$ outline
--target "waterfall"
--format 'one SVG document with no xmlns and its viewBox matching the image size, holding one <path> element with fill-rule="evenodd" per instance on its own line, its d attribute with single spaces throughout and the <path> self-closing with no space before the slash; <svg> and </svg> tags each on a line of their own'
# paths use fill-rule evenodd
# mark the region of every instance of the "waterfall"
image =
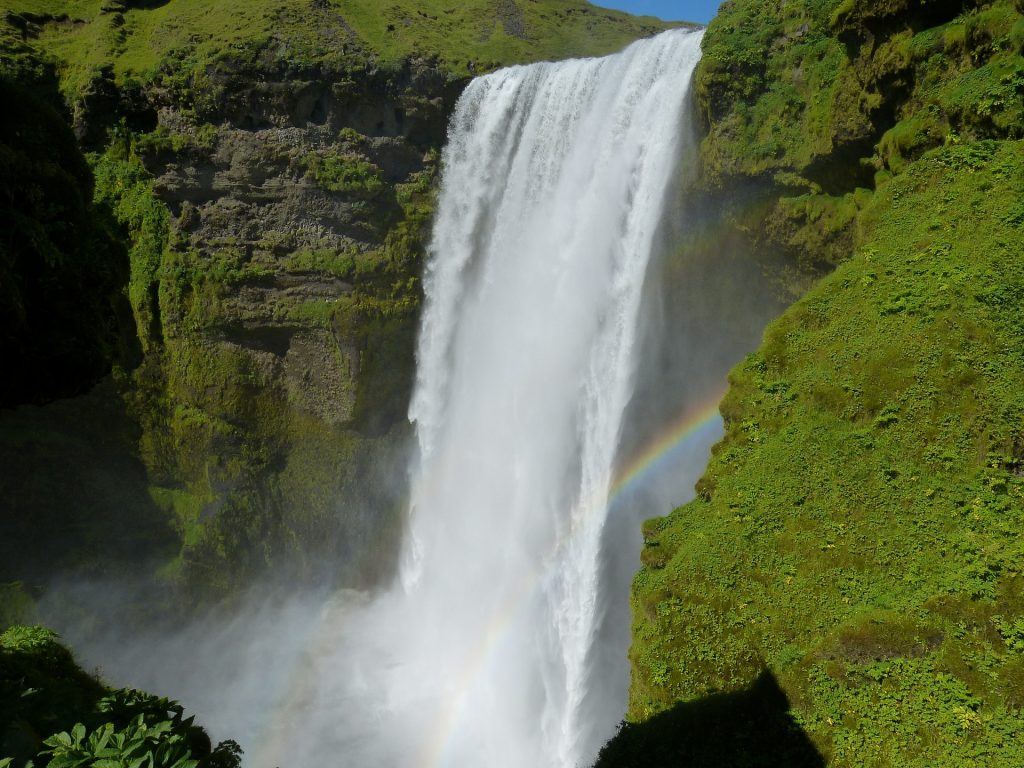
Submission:
<svg viewBox="0 0 1024 768">
<path fill-rule="evenodd" d="M 393 587 L 378 594 L 301 594 L 265 603 L 258 592 L 234 614 L 198 619 L 176 633 L 158 632 L 126 642 L 100 638 L 78 648 L 122 681 L 167 692 L 187 703 L 220 738 L 239 738 L 251 768 L 338 766 L 346 768 L 570 768 L 589 765 L 625 710 L 626 650 L 624 593 L 638 552 L 638 523 L 609 515 L 624 429 L 638 364 L 642 297 L 667 198 L 693 151 L 687 99 L 692 71 L 699 57 L 700 32 L 677 30 L 635 44 L 613 57 L 507 68 L 471 82 L 456 107 L 445 152 L 437 217 L 429 249 L 416 383 L 410 410 L 418 441 L 401 572 Z M 704 454 L 685 460 L 692 471 L 702 466 Z"/>
<path fill-rule="evenodd" d="M 640 298 L 669 184 L 679 164 L 690 77 L 699 56 L 700 33 L 679 30 L 639 42 L 613 57 L 507 68 L 471 82 L 456 107 L 443 160 L 439 205 L 424 281 L 426 300 L 417 357 L 417 379 L 410 411 L 420 448 L 400 584 L 349 622 L 365 639 L 345 643 L 354 679 L 364 680 L 357 707 L 374 711 L 368 723 L 375 764 L 571 768 L 593 760 L 600 745 L 584 738 L 589 653 L 600 617 L 599 554 L 624 410 L 630 401 Z"/>
</svg>

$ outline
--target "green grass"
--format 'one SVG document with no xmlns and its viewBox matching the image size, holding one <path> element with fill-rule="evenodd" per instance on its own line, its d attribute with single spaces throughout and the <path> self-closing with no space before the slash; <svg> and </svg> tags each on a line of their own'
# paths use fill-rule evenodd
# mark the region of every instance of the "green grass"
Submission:
<svg viewBox="0 0 1024 768">
<path fill-rule="evenodd" d="M 756 176 L 782 171 L 806 175 L 812 182 L 821 180 L 812 165 L 819 158 L 835 158 L 829 169 L 835 174 L 839 164 L 862 162 L 891 170 L 943 143 L 951 131 L 966 140 L 1002 136 L 1020 137 L 1024 124 L 1024 100 L 1021 13 L 1011 0 L 999 0 L 950 18 L 939 9 L 923 11 L 921 22 L 910 13 L 908 1 L 844 5 L 836 0 L 800 0 L 779 6 L 764 0 L 727 3 L 706 34 L 698 84 L 702 109 L 714 119 L 703 148 L 710 180 L 732 175 Z M 840 157 L 837 148 L 850 144 L 860 157 Z M 878 154 L 870 148 L 888 131 Z M 884 25 L 888 18 L 897 19 L 888 30 Z"/>
<path fill-rule="evenodd" d="M 342 153 L 324 154 L 310 153 L 303 161 L 307 174 L 313 178 L 318 186 L 329 191 L 338 192 L 357 197 L 373 197 L 383 192 L 386 185 L 380 174 L 380 169 L 355 153 Z"/>
<path fill-rule="evenodd" d="M 749 685 L 765 667 L 777 676 L 801 724 L 833 766 L 1019 766 L 1024 760 L 1024 656 L 1020 634 L 1024 614 L 1024 341 L 1024 261 L 1021 257 L 1024 187 L 1024 142 L 985 142 L 935 149 L 880 187 L 856 218 L 861 237 L 859 250 L 768 328 L 761 349 L 735 369 L 722 410 L 728 429 L 699 485 L 699 499 L 645 526 L 644 568 L 635 582 L 631 719 L 642 721 L 676 703 Z"/>
<path fill-rule="evenodd" d="M 455 71 L 464 73 L 469 62 L 475 62 L 477 68 L 489 69 L 499 64 L 513 64 L 545 59 L 600 55 L 614 52 L 635 39 L 673 26 L 652 17 L 632 17 L 622 12 L 599 8 L 574 0 L 551 0 L 516 3 L 521 12 L 521 29 L 517 30 L 515 15 L 495 10 L 501 4 L 485 0 L 471 0 L 457 3 L 450 0 L 429 0 L 413 3 L 384 0 L 348 0 L 338 4 L 339 10 L 363 41 L 386 60 L 395 60 L 412 54 L 437 55 Z"/>
<path fill-rule="evenodd" d="M 174 94 L 201 98 L 210 85 L 210 67 L 229 61 L 294 72 L 316 69 L 357 71 L 366 65 L 392 67 L 411 57 L 436 58 L 451 76 L 465 76 L 502 65 L 575 56 L 602 55 L 616 51 L 636 39 L 675 26 L 651 17 L 637 18 L 621 12 L 601 9 L 579 0 L 551 0 L 510 3 L 504 9 L 491 0 L 419 0 L 336 0 L 315 8 L 306 0 L 177 0 L 151 8 L 104 11 L 117 4 L 103 0 L 1 0 L 0 10 L 51 16 L 56 20 L 42 25 L 35 47 L 59 63 L 64 93 L 73 103 L 108 65 L 117 83 L 127 86 L 161 82 Z M 22 44 L 6 25 L 2 25 L 8 49 Z"/>
</svg>

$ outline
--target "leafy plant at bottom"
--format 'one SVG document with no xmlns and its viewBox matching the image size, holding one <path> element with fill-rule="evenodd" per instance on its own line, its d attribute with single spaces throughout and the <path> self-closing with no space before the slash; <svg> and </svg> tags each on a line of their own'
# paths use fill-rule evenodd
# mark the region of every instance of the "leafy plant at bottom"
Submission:
<svg viewBox="0 0 1024 768">
<path fill-rule="evenodd" d="M 104 724 L 88 735 L 84 725 L 78 724 L 69 732 L 58 733 L 43 741 L 49 749 L 41 753 L 51 755 L 50 768 L 77 768 L 81 766 L 94 766 L 98 768 L 196 768 L 200 762 L 193 758 L 187 734 L 175 729 L 177 723 L 167 720 L 151 725 L 146 724 L 144 714 L 140 714 L 125 728 L 117 731 L 112 723 Z"/>
</svg>

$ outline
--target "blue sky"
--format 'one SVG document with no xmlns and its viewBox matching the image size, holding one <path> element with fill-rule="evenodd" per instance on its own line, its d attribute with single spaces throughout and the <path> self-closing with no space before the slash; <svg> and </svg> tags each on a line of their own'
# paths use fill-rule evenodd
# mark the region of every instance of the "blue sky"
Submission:
<svg viewBox="0 0 1024 768">
<path fill-rule="evenodd" d="M 654 15 L 666 20 L 680 20 L 707 23 L 717 10 L 721 0 L 592 0 L 593 4 L 605 7 L 620 9 L 638 15 Z"/>
</svg>

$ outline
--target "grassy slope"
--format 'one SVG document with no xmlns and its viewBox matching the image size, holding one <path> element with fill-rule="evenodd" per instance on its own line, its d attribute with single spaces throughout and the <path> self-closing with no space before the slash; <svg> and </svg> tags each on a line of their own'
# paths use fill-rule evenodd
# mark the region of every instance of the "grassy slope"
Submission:
<svg viewBox="0 0 1024 768">
<path fill-rule="evenodd" d="M 614 52 L 633 40 L 673 26 L 652 17 L 634 17 L 622 12 L 598 8 L 577 0 L 548 0 L 544 3 L 522 2 L 518 4 L 521 15 L 511 10 L 512 4 L 482 0 L 455 3 L 451 0 L 428 0 L 414 4 L 373 0 L 345 0 L 338 4 L 339 12 L 348 20 L 360 39 L 387 59 L 395 59 L 413 52 L 436 53 L 454 70 L 461 71 L 461 65 L 469 61 L 476 61 L 483 67 L 573 56 L 594 56 Z"/>
<path fill-rule="evenodd" d="M 109 12 L 116 4 L 102 0 L 1 0 L 0 10 L 47 15 L 59 20 L 44 24 L 38 44 L 63 63 L 64 90 L 73 100 L 102 66 L 112 66 L 118 82 L 150 82 L 162 69 L 197 70 L 224 58 L 246 58 L 259 52 L 286 67 L 299 69 L 314 65 L 336 67 L 367 56 L 386 66 L 413 55 L 437 57 L 452 74 L 461 76 L 497 66 L 553 58 L 608 54 L 636 39 L 674 26 L 651 17 L 632 17 L 625 13 L 597 8 L 578 0 L 546 0 L 542 3 L 496 3 L 491 0 L 425 0 L 382 3 L 378 0 L 338 0 L 312 4 L 307 0 L 174 0 L 158 7 Z"/>
<path fill-rule="evenodd" d="M 768 328 L 763 347 L 733 372 L 731 391 L 722 407 L 730 427 L 701 484 L 704 497 L 646 526 L 645 569 L 636 582 L 635 681 L 630 712 L 640 719 L 679 700 L 747 684 L 766 664 L 779 678 L 811 734 L 838 765 L 969 765 L 968 755 L 984 754 L 988 765 L 1019 765 L 1024 697 L 1024 545 L 1019 534 L 1024 526 L 1024 332 L 1019 307 L 1024 295 L 1024 263 L 1020 249 L 1024 191 L 1024 143 L 937 150 L 887 186 L 864 212 L 865 242 L 857 253 Z"/>
<path fill-rule="evenodd" d="M 774 10 L 759 0 L 727 4 L 707 34 L 701 100 L 715 122 L 703 147 L 708 183 L 727 186 L 738 178 L 770 178 L 777 196 L 776 231 L 807 260 L 840 265 L 767 329 L 762 347 L 734 371 L 722 411 L 728 426 L 692 503 L 646 525 L 645 565 L 634 585 L 633 683 L 629 720 L 640 723 L 680 702 L 749 686 L 765 668 L 777 677 L 801 724 L 833 766 L 1020 766 L 1024 760 L 1024 574 L 1024 321 L 1024 142 L 1024 19 L 1011 2 L 997 2 L 936 18 L 908 11 L 912 3 L 844 3 L 808 0 Z M 830 246 L 828 229 L 845 231 L 845 247 Z"/>
</svg>

